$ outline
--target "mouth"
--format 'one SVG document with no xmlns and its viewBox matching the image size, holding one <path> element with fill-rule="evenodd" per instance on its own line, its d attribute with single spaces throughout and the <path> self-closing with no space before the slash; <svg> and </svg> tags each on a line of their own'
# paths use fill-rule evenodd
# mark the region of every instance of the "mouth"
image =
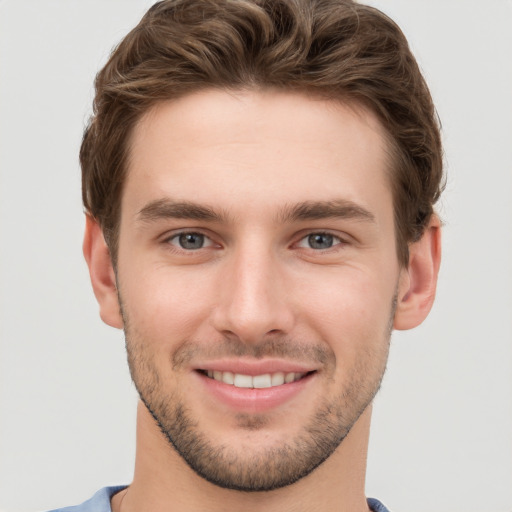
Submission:
<svg viewBox="0 0 512 512">
<path fill-rule="evenodd" d="M 256 375 L 250 375 L 228 371 L 214 370 L 196 370 L 201 374 L 218 382 L 239 388 L 251 389 L 263 389 L 281 386 L 299 381 L 314 373 L 314 371 L 302 372 L 281 372 L 267 373 Z"/>
<path fill-rule="evenodd" d="M 306 399 L 305 393 L 311 393 L 318 387 L 315 383 L 322 368 L 317 362 L 298 362 L 276 358 L 270 358 L 258 360 L 246 358 L 223 358 L 209 361 L 197 361 L 195 368 L 190 369 L 200 385 L 208 407 L 214 404 L 227 406 L 227 410 L 236 412 L 261 413 L 292 403 L 299 404 L 296 400 Z"/>
</svg>

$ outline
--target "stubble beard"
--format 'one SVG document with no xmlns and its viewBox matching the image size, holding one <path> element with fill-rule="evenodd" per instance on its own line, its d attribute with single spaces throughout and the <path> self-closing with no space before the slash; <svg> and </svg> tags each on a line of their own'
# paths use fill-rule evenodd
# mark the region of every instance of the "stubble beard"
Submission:
<svg viewBox="0 0 512 512">
<path fill-rule="evenodd" d="M 227 443 L 215 444 L 201 426 L 178 392 L 168 391 L 161 379 L 143 338 L 132 332 L 126 312 L 122 309 L 129 367 L 132 379 L 142 401 L 171 446 L 196 474 L 213 484 L 222 488 L 248 492 L 269 491 L 287 486 L 307 476 L 331 455 L 343 441 L 361 415 L 372 401 L 378 391 L 385 372 L 396 302 L 396 296 L 393 301 L 390 321 L 377 351 L 362 353 L 355 367 L 351 369 L 347 384 L 337 397 L 323 400 L 319 403 L 313 416 L 295 437 L 278 446 L 265 447 L 259 446 L 248 449 L 234 448 Z M 249 355 L 259 357 L 266 355 L 286 356 L 294 345 L 289 339 L 274 339 L 257 347 L 238 344 L 236 348 L 228 339 L 225 344 L 232 355 Z M 323 360 L 326 368 L 334 369 L 336 365 L 335 355 L 330 348 L 323 345 L 307 349 L 292 348 L 293 358 L 303 349 Z M 248 431 L 264 428 L 267 421 L 266 415 L 247 415 L 237 416 L 238 426 Z M 183 351 L 173 356 L 173 367 L 194 354 L 198 347 L 191 343 L 182 345 Z"/>
</svg>

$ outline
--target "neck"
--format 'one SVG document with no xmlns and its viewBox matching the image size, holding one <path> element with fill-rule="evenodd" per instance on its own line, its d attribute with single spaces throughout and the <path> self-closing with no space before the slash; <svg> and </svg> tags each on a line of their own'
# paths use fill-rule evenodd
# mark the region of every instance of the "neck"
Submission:
<svg viewBox="0 0 512 512">
<path fill-rule="evenodd" d="M 227 512 L 243 510 L 247 512 L 263 512 L 283 511 L 304 512 L 314 510 L 325 512 L 368 512 L 364 491 L 366 461 L 371 411 L 369 406 L 334 453 L 308 476 L 289 486 L 269 492 L 243 492 L 220 488 L 199 477 L 185 462 L 170 445 L 143 404 L 139 403 L 137 415 L 137 450 L 134 479 L 131 485 L 112 499 L 112 512 L 138 512 L 144 510 L 159 512 L 178 510 L 185 512 Z"/>
</svg>

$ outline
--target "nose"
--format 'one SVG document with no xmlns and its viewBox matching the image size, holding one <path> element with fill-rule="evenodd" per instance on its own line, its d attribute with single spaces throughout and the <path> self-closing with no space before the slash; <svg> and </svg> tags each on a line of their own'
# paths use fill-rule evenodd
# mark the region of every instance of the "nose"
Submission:
<svg viewBox="0 0 512 512">
<path fill-rule="evenodd" d="M 219 295 L 220 300 L 213 315 L 214 328 L 225 336 L 235 337 L 243 343 L 257 343 L 267 336 L 276 334 L 285 335 L 291 332 L 294 322 L 294 317 L 290 292 L 286 285 L 285 272 L 278 256 L 274 255 L 271 251 L 259 248 L 255 250 L 248 247 L 236 252 L 226 261 L 220 274 Z"/>
</svg>

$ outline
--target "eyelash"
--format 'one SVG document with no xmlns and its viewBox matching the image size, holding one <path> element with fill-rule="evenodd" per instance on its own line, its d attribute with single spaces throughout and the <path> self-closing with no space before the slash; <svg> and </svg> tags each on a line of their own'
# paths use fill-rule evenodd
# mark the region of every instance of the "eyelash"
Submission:
<svg viewBox="0 0 512 512">
<path fill-rule="evenodd" d="M 187 253 L 192 253 L 211 246 L 215 245 L 212 239 L 207 235 L 198 231 L 181 231 L 170 236 L 165 239 L 164 242 L 177 251 L 181 251 Z M 192 236 L 194 235 L 197 237 L 202 237 L 204 242 L 208 242 L 206 246 L 204 245 L 195 249 L 190 248 L 188 249 L 180 246 L 179 241 L 180 237 L 187 236 Z M 178 240 L 177 244 L 172 243 L 173 240 Z"/>
<path fill-rule="evenodd" d="M 194 253 L 200 250 L 215 246 L 215 243 L 211 237 L 199 231 L 183 231 L 175 233 L 168 237 L 163 242 L 174 250 L 186 253 Z M 335 249 L 339 246 L 347 245 L 347 241 L 339 236 L 327 231 L 311 231 L 303 236 L 295 243 L 292 245 L 299 248 L 321 253 Z M 183 248 L 179 242 L 180 237 L 194 235 L 202 238 L 203 243 L 207 241 L 207 244 L 197 248 Z M 311 247 L 312 237 L 324 237 L 332 239 L 332 245 L 325 248 L 317 248 Z M 308 246 L 300 246 L 303 242 L 311 244 Z M 178 240 L 176 244 L 171 243 L 174 240 Z"/>
<path fill-rule="evenodd" d="M 311 237 L 325 237 L 332 238 L 332 246 L 325 248 L 314 248 L 310 246 L 308 247 L 303 247 L 304 249 L 308 249 L 312 250 L 316 252 L 324 252 L 334 250 L 339 246 L 345 245 L 348 243 L 339 236 L 332 233 L 328 231 L 311 231 L 301 238 L 296 245 L 300 247 L 300 243 L 306 240 L 311 243 Z"/>
</svg>

